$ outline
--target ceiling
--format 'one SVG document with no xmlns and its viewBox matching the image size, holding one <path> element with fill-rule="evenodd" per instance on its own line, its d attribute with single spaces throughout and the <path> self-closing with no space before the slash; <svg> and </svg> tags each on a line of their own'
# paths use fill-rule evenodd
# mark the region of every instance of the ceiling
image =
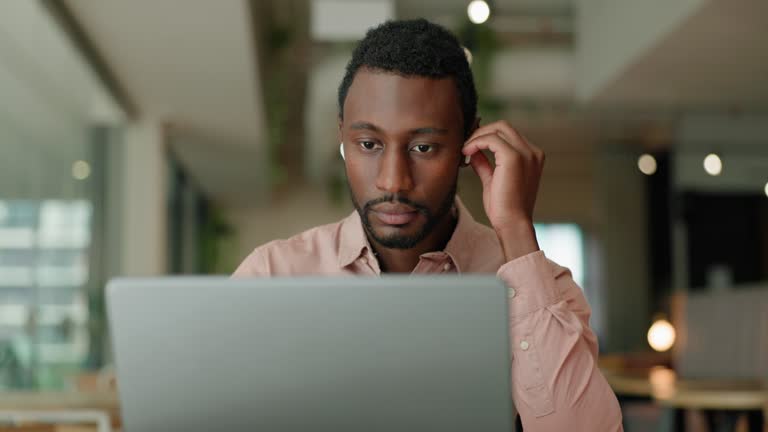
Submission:
<svg viewBox="0 0 768 432">
<path fill-rule="evenodd" d="M 117 108 L 111 102 L 98 80 L 44 8 L 36 1 L 13 0 L 0 3 L 0 92 L 3 102 L 0 106 L 0 196 L 7 198 L 33 199 L 38 198 L 73 198 L 85 195 L 85 184 L 73 179 L 71 172 L 73 161 L 89 158 L 89 139 L 86 129 L 95 122 L 119 115 Z"/>
<path fill-rule="evenodd" d="M 708 107 L 751 108 L 768 106 L 768 20 L 768 3 L 763 0 L 713 0 L 706 2 L 680 25 L 623 70 L 616 80 L 602 90 L 593 101 L 599 103 L 676 107 Z"/>
<path fill-rule="evenodd" d="M 496 0 L 490 1 L 492 17 L 496 15 L 564 15 L 572 13 L 576 0 Z M 398 18 L 434 17 L 466 14 L 466 10 L 469 3 L 469 0 L 395 0 Z"/>
<path fill-rule="evenodd" d="M 253 199 L 252 187 L 265 184 L 267 169 L 261 169 L 265 161 L 264 124 L 249 2 L 245 0 L 214 2 L 207 0 L 100 0 L 64 0 L 104 58 L 106 63 L 137 107 L 141 117 L 160 120 L 175 135 L 171 141 L 174 152 L 201 186 L 204 192 L 218 201 L 229 203 Z M 573 0 L 507 0 L 492 2 L 494 19 L 514 15 L 564 16 L 572 12 Z M 449 16 L 465 17 L 467 1 L 462 0 L 396 0 L 395 5 L 398 18 L 424 16 L 434 19 Z"/>
<path fill-rule="evenodd" d="M 171 133 L 173 150 L 208 195 L 226 204 L 253 200 L 253 188 L 265 184 L 265 123 L 248 0 L 217 2 L 206 0 L 65 0 L 143 116 L 161 121 Z M 618 75 L 591 103 L 626 107 L 634 104 L 654 110 L 659 107 L 692 104 L 756 104 L 768 101 L 768 85 L 762 77 L 768 76 L 768 28 L 760 18 L 768 15 L 768 5 L 761 0 L 710 0 L 690 18 Z M 520 45 L 512 45 L 501 70 L 514 70 L 516 75 L 503 74 L 497 93 L 518 100 L 522 89 L 533 92 L 524 102 L 537 101 L 544 94 L 559 103 L 569 104 L 574 83 L 573 63 L 577 62 L 569 36 L 541 50 L 546 39 L 533 39 L 526 52 Z M 585 121 L 566 113 L 564 120 L 536 120 L 543 113 L 515 118 L 546 142 L 569 142 L 567 150 L 580 152 L 596 140 L 593 128 L 606 128 L 591 116 Z M 504 27 L 515 17 L 552 19 L 564 23 L 565 33 L 572 32 L 576 0 L 498 0 L 491 2 L 494 25 Z M 394 0 L 397 18 L 425 17 L 439 22 L 465 20 L 467 0 Z M 331 75 L 328 86 L 335 88 L 338 79 Z M 617 135 L 625 131 L 616 127 Z"/>
<path fill-rule="evenodd" d="M 248 1 L 236 0 L 222 2 L 205 0 L 99 0 L 65 0 L 68 6 L 104 58 L 109 67 L 137 106 L 140 117 L 156 120 L 169 127 L 177 137 L 173 140 L 174 150 L 207 194 L 219 201 L 237 201 L 241 196 L 237 193 L 249 184 L 255 186 L 264 180 L 258 165 L 262 159 L 264 123 Z M 201 156 L 199 143 L 206 143 L 207 152 Z"/>
<path fill-rule="evenodd" d="M 542 46 L 547 45 L 567 46 L 572 48 L 575 16 L 575 0 L 490 0 L 491 14 L 486 25 L 493 29 L 500 44 L 519 46 L 524 45 Z M 397 17 L 401 19 L 411 19 L 423 17 L 457 31 L 459 26 L 469 22 L 467 15 L 468 0 L 395 0 Z"/>
</svg>

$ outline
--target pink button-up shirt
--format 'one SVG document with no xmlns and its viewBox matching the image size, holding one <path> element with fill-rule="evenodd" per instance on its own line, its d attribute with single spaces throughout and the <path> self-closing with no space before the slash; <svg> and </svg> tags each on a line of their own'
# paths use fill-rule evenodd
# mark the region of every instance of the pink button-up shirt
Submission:
<svg viewBox="0 0 768 432">
<path fill-rule="evenodd" d="M 622 431 L 621 413 L 616 397 L 597 367 L 598 341 L 588 325 L 590 310 L 581 290 L 573 280 L 569 270 L 547 259 L 541 250 L 506 263 L 497 236 L 493 230 L 475 221 L 457 198 L 458 223 L 444 251 L 423 254 L 412 273 L 495 273 L 509 287 L 509 316 L 513 397 L 525 431 Z M 286 240 L 276 240 L 255 249 L 234 272 L 235 277 L 306 275 L 380 275 L 380 268 L 366 237 L 359 214 L 354 213 L 339 222 L 314 228 Z"/>
</svg>

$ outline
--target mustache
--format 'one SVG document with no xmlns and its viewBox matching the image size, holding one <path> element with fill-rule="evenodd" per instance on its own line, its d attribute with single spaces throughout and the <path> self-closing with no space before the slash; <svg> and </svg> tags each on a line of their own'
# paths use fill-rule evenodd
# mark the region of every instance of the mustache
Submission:
<svg viewBox="0 0 768 432">
<path fill-rule="evenodd" d="M 430 211 L 427 207 L 402 196 L 394 194 L 389 194 L 376 199 L 366 202 L 363 207 L 363 211 L 367 213 L 371 211 L 371 207 L 383 203 L 392 202 L 396 202 L 407 205 L 413 208 L 420 213 L 425 215 L 429 215 Z"/>
</svg>

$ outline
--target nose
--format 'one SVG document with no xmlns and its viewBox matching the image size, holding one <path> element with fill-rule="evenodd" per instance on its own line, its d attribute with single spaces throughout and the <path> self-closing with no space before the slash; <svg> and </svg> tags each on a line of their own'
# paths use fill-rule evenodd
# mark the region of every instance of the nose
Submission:
<svg viewBox="0 0 768 432">
<path fill-rule="evenodd" d="M 376 184 L 377 188 L 387 193 L 394 194 L 413 189 L 413 181 L 410 163 L 407 153 L 397 149 L 391 149 L 384 154 L 380 160 L 379 172 L 377 178 Z"/>
</svg>

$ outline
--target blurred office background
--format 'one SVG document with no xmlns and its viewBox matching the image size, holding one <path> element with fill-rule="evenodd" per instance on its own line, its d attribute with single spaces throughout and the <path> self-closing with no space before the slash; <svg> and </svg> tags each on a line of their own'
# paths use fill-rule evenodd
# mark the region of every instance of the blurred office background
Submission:
<svg viewBox="0 0 768 432">
<path fill-rule="evenodd" d="M 471 6 L 468 0 L 6 0 L 0 3 L 0 391 L 72 391 L 84 377 L 112 366 L 103 300 L 105 283 L 113 276 L 184 274 L 229 274 L 256 245 L 345 217 L 351 211 L 336 135 L 336 90 L 355 42 L 370 27 L 389 19 L 424 17 L 453 29 L 471 53 L 483 122 L 506 119 L 546 152 L 548 157 L 536 211 L 537 230 L 545 254 L 572 269 L 593 308 L 593 324 L 609 369 L 636 363 L 676 367 L 676 372 L 748 379 L 768 376 L 768 334 L 768 4 L 762 0 L 497 0 Z M 678 335 L 670 353 L 653 355 L 646 336 L 653 321 L 670 320 Z M 638 417 L 634 430 L 653 430 L 665 420 L 663 407 L 627 401 L 625 415 Z M 470 170 L 463 171 L 459 194 L 478 219 L 484 220 L 479 183 Z M 701 336 L 728 349 L 720 358 L 695 343 Z M 709 313 L 687 308 L 717 298 Z M 734 345 L 741 328 L 752 329 L 745 343 Z M 696 371 L 702 357 L 691 357 L 698 346 L 708 365 Z"/>
</svg>

